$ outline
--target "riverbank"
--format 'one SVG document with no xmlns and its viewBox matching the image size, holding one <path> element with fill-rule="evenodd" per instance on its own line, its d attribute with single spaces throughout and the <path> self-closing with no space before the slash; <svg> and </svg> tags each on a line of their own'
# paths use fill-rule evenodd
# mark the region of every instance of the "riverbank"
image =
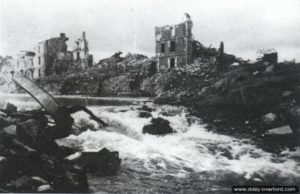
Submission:
<svg viewBox="0 0 300 194">
<path fill-rule="evenodd" d="M 119 97 L 126 96 L 136 97 L 147 96 L 155 99 L 156 103 L 161 104 L 182 105 L 188 107 L 190 112 L 204 121 L 211 130 L 224 134 L 249 137 L 261 141 L 262 146 L 273 151 L 279 151 L 285 148 L 295 149 L 299 145 L 300 111 L 300 96 L 299 92 L 300 80 L 300 64 L 293 62 L 272 63 L 263 61 L 251 62 L 240 59 L 234 61 L 226 61 L 222 63 L 213 56 L 207 56 L 196 58 L 193 63 L 185 68 L 178 68 L 165 71 L 154 71 L 155 59 L 135 54 L 129 54 L 123 58 L 111 57 L 100 61 L 97 65 L 80 72 L 69 72 L 65 75 L 56 75 L 43 78 L 36 81 L 51 93 L 62 94 L 80 94 L 84 96 L 91 96 L 77 101 L 77 103 L 93 104 L 93 96 L 101 96 L 107 99 L 111 96 Z M 271 131 L 280 131 L 277 134 Z M 102 103 L 100 99 L 96 104 Z M 68 102 L 67 97 L 63 100 Z"/>
<path fill-rule="evenodd" d="M 116 175 L 121 163 L 118 152 L 113 151 L 103 148 L 92 151 L 86 151 L 78 149 L 73 146 L 69 147 L 57 144 L 57 141 L 72 134 L 78 135 L 85 130 L 71 125 L 69 130 L 66 125 L 61 123 L 41 109 L 34 109 L 26 110 L 26 106 L 22 105 L 18 108 L 12 104 L 7 103 L 6 109 L 0 109 L 0 191 L 5 193 L 16 192 L 20 192 L 27 193 L 32 192 L 47 193 L 51 192 L 56 193 L 60 192 L 65 193 L 69 193 L 80 192 L 85 193 L 91 191 L 88 184 L 87 173 L 97 172 L 98 177 Z M 68 122 L 69 117 L 73 121 L 66 111 L 61 113 L 64 118 L 64 122 Z"/>
<path fill-rule="evenodd" d="M 300 94 L 300 64 L 281 63 L 275 64 L 268 64 L 261 62 L 251 64 L 247 63 L 236 66 L 228 66 L 222 69 L 213 64 L 207 64 L 205 69 L 200 65 L 198 69 L 169 72 L 168 77 L 164 89 L 155 100 L 156 103 L 164 104 L 183 105 L 189 108 L 192 113 L 205 121 L 211 130 L 224 134 L 230 134 L 236 136 L 241 135 L 255 139 L 261 142 L 261 145 L 272 151 L 278 151 L 287 148 L 294 149 L 298 145 L 300 140 L 299 136 L 300 120 L 299 114 Z M 279 133 L 268 134 L 271 130 L 279 128 Z"/>
</svg>

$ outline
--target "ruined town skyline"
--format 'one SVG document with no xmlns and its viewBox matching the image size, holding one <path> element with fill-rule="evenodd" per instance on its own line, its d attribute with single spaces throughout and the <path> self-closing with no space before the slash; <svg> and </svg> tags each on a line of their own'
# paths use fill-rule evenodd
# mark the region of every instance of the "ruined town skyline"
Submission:
<svg viewBox="0 0 300 194">
<path fill-rule="evenodd" d="M 90 53 L 94 55 L 95 61 L 109 56 L 118 51 L 137 53 L 141 53 L 151 56 L 155 56 L 155 41 L 154 30 L 155 26 L 161 26 L 167 24 L 177 24 L 185 11 L 191 15 L 194 23 L 193 32 L 195 39 L 208 46 L 218 47 L 220 41 L 224 41 L 226 52 L 248 59 L 256 59 L 256 50 L 264 48 L 274 48 L 280 53 L 279 60 L 292 59 L 300 60 L 300 41 L 297 35 L 300 30 L 300 15 L 297 10 L 300 6 L 300 1 L 296 0 L 287 1 L 276 0 L 244 1 L 240 2 L 236 0 L 218 1 L 182 1 L 176 0 L 171 2 L 167 0 L 163 1 L 147 0 L 141 2 L 136 0 L 118 1 L 95 1 L 91 0 L 87 2 L 76 0 L 71 3 L 65 0 L 59 1 L 45 1 L 28 0 L 24 1 L 14 0 L 0 0 L 1 17 L 1 38 L 0 55 L 16 55 L 22 50 L 32 50 L 36 43 L 56 36 L 61 32 L 66 33 L 71 40 L 75 40 L 82 31 L 86 31 L 90 49 Z M 73 48 L 73 41 L 68 41 L 68 47 Z"/>
</svg>

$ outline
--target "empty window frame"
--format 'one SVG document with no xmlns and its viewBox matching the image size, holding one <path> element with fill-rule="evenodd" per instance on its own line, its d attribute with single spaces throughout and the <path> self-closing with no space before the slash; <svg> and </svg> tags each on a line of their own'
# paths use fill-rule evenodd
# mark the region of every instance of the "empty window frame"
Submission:
<svg viewBox="0 0 300 194">
<path fill-rule="evenodd" d="M 165 43 L 161 43 L 160 45 L 160 49 L 161 53 L 165 53 Z"/>
<path fill-rule="evenodd" d="M 169 48 L 170 52 L 175 52 L 176 50 L 176 41 L 174 40 L 175 41 L 170 41 L 170 50 Z"/>
</svg>

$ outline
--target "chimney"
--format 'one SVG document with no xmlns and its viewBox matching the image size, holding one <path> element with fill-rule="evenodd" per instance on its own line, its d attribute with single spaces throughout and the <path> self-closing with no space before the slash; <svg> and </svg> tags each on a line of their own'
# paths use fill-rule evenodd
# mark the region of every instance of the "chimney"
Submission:
<svg viewBox="0 0 300 194">
<path fill-rule="evenodd" d="M 60 38 L 63 38 L 61 39 L 66 38 L 65 33 L 60 33 Z"/>
<path fill-rule="evenodd" d="M 82 36 L 82 40 L 85 40 L 86 39 L 86 35 L 85 31 L 83 31 Z"/>
</svg>

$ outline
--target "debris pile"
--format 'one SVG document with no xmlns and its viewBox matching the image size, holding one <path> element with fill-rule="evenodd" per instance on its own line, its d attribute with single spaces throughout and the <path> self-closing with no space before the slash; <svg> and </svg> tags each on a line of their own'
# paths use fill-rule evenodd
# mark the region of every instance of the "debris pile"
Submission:
<svg viewBox="0 0 300 194">
<path fill-rule="evenodd" d="M 127 67 L 135 67 L 141 64 L 147 60 L 148 58 L 147 56 L 139 54 L 133 54 L 129 53 L 124 57 L 120 56 L 123 54 L 120 51 L 111 56 L 111 57 L 100 60 L 97 65 L 98 66 L 102 69 L 115 69 L 113 70 L 121 69 L 121 70 Z"/>
<path fill-rule="evenodd" d="M 10 104 L 7 108 L 0 111 L 0 188 L 1 192 L 64 192 L 78 192 L 83 193 L 89 191 L 87 179 L 87 172 L 91 172 L 91 167 L 93 167 L 94 172 L 101 176 L 114 175 L 116 174 L 121 162 L 117 152 L 111 152 L 106 149 L 96 152 L 91 152 L 87 153 L 67 147 L 58 145 L 55 140 L 57 138 L 52 132 L 54 125 L 48 122 L 49 116 L 43 110 L 17 111 L 17 108 Z M 69 157 L 76 152 L 81 154 L 79 162 L 74 162 L 75 160 Z M 67 137 L 71 132 L 70 130 L 68 133 L 62 135 Z"/>
</svg>

